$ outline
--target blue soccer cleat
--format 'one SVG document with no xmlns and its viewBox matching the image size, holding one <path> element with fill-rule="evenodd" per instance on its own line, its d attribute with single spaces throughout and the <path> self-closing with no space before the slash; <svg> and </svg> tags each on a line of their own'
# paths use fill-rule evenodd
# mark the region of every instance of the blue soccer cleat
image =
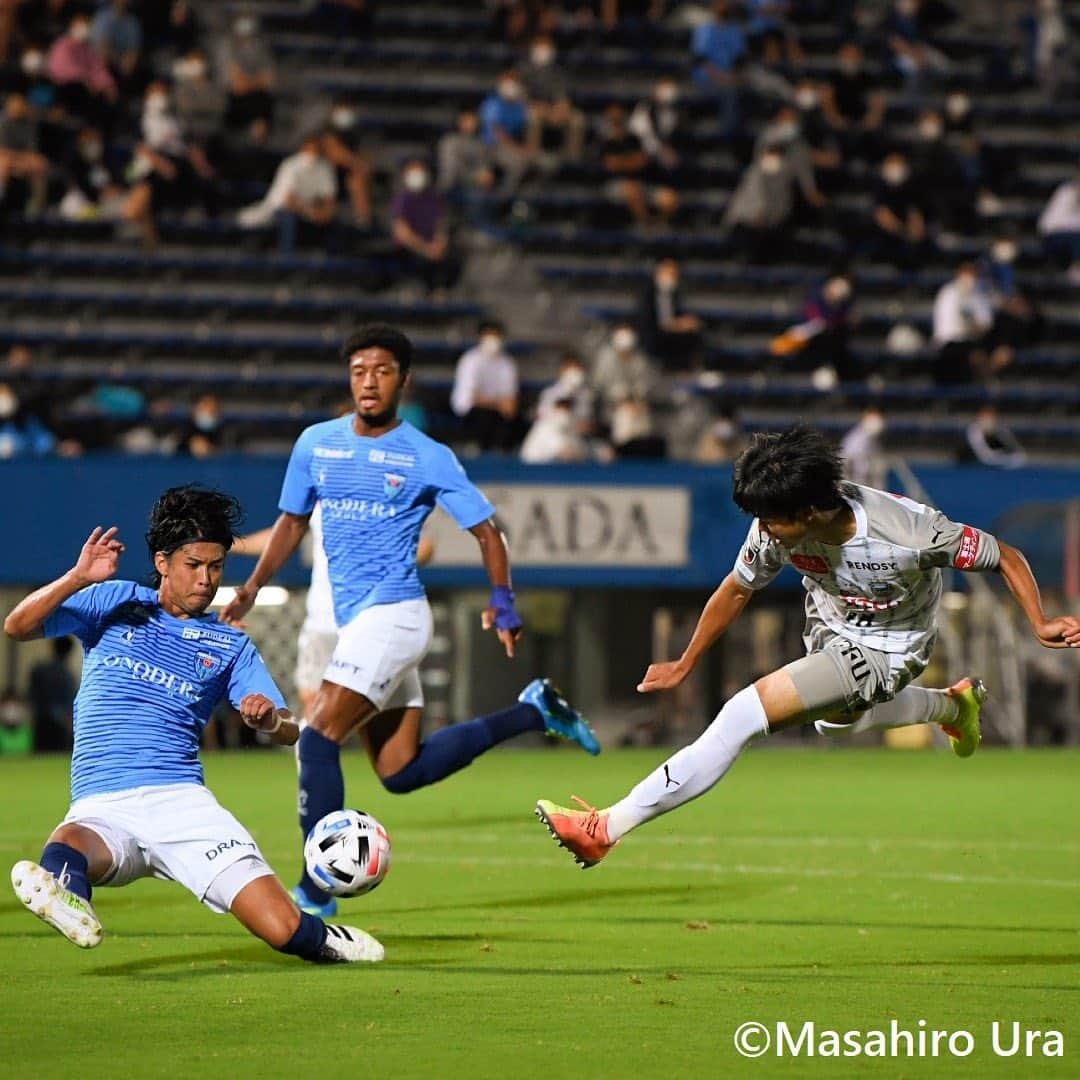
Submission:
<svg viewBox="0 0 1080 1080">
<path fill-rule="evenodd" d="M 546 733 L 576 742 L 588 753 L 595 756 L 600 753 L 600 746 L 591 728 L 578 711 L 573 708 L 548 678 L 537 678 L 528 684 L 518 696 L 519 702 L 531 705 L 539 711 L 544 721 Z"/>
<path fill-rule="evenodd" d="M 325 919 L 336 915 L 338 908 L 337 901 L 332 897 L 324 903 L 311 899 L 299 883 L 290 890 L 290 895 L 297 906 L 302 912 Z"/>
</svg>

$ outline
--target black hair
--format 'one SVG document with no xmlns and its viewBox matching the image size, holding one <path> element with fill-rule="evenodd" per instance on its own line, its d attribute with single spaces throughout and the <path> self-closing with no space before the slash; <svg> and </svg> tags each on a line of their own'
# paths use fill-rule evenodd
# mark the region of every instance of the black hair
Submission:
<svg viewBox="0 0 1080 1080">
<path fill-rule="evenodd" d="M 403 332 L 387 324 L 373 323 L 362 327 L 350 333 L 343 343 L 340 354 L 342 360 L 347 364 L 357 352 L 373 348 L 380 348 L 392 354 L 398 362 L 400 372 L 403 377 L 409 372 L 413 361 L 414 349 L 412 342 Z"/>
<path fill-rule="evenodd" d="M 150 513 L 149 527 L 145 535 L 151 561 L 159 550 L 167 556 L 185 544 L 199 541 L 221 544 L 227 552 L 231 547 L 244 516 L 240 503 L 235 497 L 220 491 L 194 484 L 169 488 L 157 499 Z M 156 588 L 162 580 L 155 568 L 152 574 L 152 583 Z"/>
<path fill-rule="evenodd" d="M 497 333 L 502 336 L 505 336 L 505 327 L 503 323 L 496 319 L 490 318 L 485 318 L 478 323 L 478 335 L 482 336 L 486 333 L 490 332 Z"/>
<path fill-rule="evenodd" d="M 758 518 L 791 520 L 808 509 L 829 510 L 841 505 L 842 465 L 836 445 L 821 432 L 799 425 L 783 432 L 756 433 L 733 465 L 733 499 L 741 510 Z"/>
</svg>

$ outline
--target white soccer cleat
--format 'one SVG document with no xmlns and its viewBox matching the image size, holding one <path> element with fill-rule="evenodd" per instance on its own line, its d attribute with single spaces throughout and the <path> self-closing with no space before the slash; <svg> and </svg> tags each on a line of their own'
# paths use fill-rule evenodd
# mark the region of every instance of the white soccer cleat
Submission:
<svg viewBox="0 0 1080 1080">
<path fill-rule="evenodd" d="M 11 870 L 11 880 L 16 896 L 37 917 L 51 926 L 78 947 L 89 949 L 100 944 L 103 934 L 102 926 L 89 902 L 66 888 L 66 874 L 59 879 L 33 861 L 25 860 L 16 863 Z"/>
<path fill-rule="evenodd" d="M 383 960 L 385 953 L 384 946 L 372 936 L 354 927 L 326 924 L 327 936 L 316 963 L 335 963 L 378 962 Z"/>
</svg>

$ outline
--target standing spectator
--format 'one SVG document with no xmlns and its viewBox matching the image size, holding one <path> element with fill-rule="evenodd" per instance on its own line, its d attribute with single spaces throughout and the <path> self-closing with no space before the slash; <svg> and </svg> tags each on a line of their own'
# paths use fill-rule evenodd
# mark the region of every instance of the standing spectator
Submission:
<svg viewBox="0 0 1080 1080">
<path fill-rule="evenodd" d="M 71 749 L 73 706 L 78 689 L 78 682 L 70 668 L 69 659 L 73 646 L 73 638 L 67 636 L 54 638 L 50 642 L 51 659 L 38 661 L 30 670 L 27 693 L 32 719 L 35 752 L 62 752 Z"/>
<path fill-rule="evenodd" d="M 878 160 L 881 152 L 881 133 L 885 112 L 885 98 L 866 71 L 861 47 L 856 42 L 846 42 L 841 46 L 838 56 L 838 69 L 823 89 L 822 106 L 826 121 L 839 138 L 845 157 L 868 161 Z"/>
<path fill-rule="evenodd" d="M 927 247 L 925 215 L 910 179 L 910 169 L 904 156 L 897 151 L 886 156 L 881 168 L 881 180 L 875 194 L 871 223 L 871 246 L 876 256 L 904 270 L 913 270 L 921 261 Z"/>
<path fill-rule="evenodd" d="M 551 164 L 557 164 L 560 158 L 572 162 L 579 162 L 583 151 L 586 125 L 584 114 L 571 103 L 567 79 L 556 65 L 556 50 L 553 38 L 546 33 L 533 38 L 528 61 L 521 69 L 521 78 L 528 100 L 528 128 L 527 143 L 532 154 L 555 155 Z"/>
<path fill-rule="evenodd" d="M 982 406 L 965 431 L 965 444 L 961 451 L 961 458 L 1000 468 L 1017 468 L 1026 464 L 1027 456 L 1015 434 L 1002 422 L 994 405 L 988 404 Z"/>
<path fill-rule="evenodd" d="M 446 207 L 432 183 L 429 167 L 421 158 L 406 161 L 402 172 L 401 187 L 393 199 L 391 212 L 394 241 L 406 264 L 408 272 L 419 276 L 429 291 L 442 292 L 455 284 L 460 274 L 461 265 L 451 246 Z"/>
<path fill-rule="evenodd" d="M 516 71 L 509 69 L 500 76 L 495 91 L 486 96 L 479 109 L 481 135 L 502 175 L 498 194 L 505 197 L 515 194 L 536 162 L 536 156 L 528 144 L 528 110 L 524 100 L 524 89 Z"/>
<path fill-rule="evenodd" d="M 99 49 L 89 41 L 90 21 L 84 14 L 78 14 L 72 18 L 67 32 L 56 40 L 49 51 L 46 63 L 46 70 L 52 82 L 60 88 L 63 99 L 70 110 L 109 135 L 112 127 L 114 107 L 118 98 L 118 87 Z"/>
<path fill-rule="evenodd" d="M 1038 231 L 1042 235 L 1047 253 L 1069 263 L 1069 281 L 1080 285 L 1080 175 L 1061 184 L 1054 192 L 1038 220 Z"/>
<path fill-rule="evenodd" d="M 741 27 L 729 19 L 729 5 L 727 0 L 712 0 L 712 18 L 696 28 L 692 36 L 691 51 L 697 63 L 694 73 L 694 82 L 706 95 L 714 99 L 718 105 L 720 130 L 723 136 L 735 136 L 741 128 L 740 69 L 747 52 L 746 37 Z"/>
<path fill-rule="evenodd" d="M 479 134 L 479 119 L 475 111 L 463 110 L 458 116 L 455 130 L 442 135 L 437 147 L 438 170 L 438 187 L 447 199 L 463 208 L 467 216 L 476 224 L 483 224 L 487 218 L 486 201 L 495 184 L 495 176 L 491 164 L 491 151 Z"/>
<path fill-rule="evenodd" d="M 600 166 L 607 180 L 604 189 L 609 199 L 625 207 L 637 225 L 648 226 L 654 223 L 653 213 L 657 223 L 668 223 L 678 210 L 679 202 L 677 193 L 667 185 L 649 186 L 644 182 L 650 160 L 640 139 L 629 130 L 625 111 L 620 105 L 612 104 L 605 111 L 603 137 L 599 149 Z"/>
<path fill-rule="evenodd" d="M 661 362 L 665 370 L 684 371 L 700 366 L 703 326 L 699 317 L 686 310 L 680 283 L 681 275 L 679 264 L 669 257 L 658 262 L 648 283 L 643 289 L 640 299 L 637 319 L 644 345 L 649 354 Z"/>
<path fill-rule="evenodd" d="M 136 94 L 141 90 L 139 70 L 142 45 L 142 31 L 139 19 L 130 12 L 130 0 L 109 0 L 108 4 L 100 10 L 91 23 L 90 40 L 101 52 L 121 91 L 127 95 Z"/>
<path fill-rule="evenodd" d="M 482 451 L 497 450 L 510 451 L 520 439 L 518 372 L 516 362 L 504 347 L 505 331 L 501 323 L 487 319 L 479 325 L 479 342 L 463 354 L 457 364 L 451 398 L 451 406 L 454 413 L 463 419 L 466 438 Z"/>
<path fill-rule="evenodd" d="M 29 216 L 37 216 L 46 208 L 50 162 L 39 150 L 38 125 L 31 115 L 27 99 L 19 93 L 8 94 L 0 122 L 0 209 L 9 206 L 15 210 L 15 204 Z"/>
<path fill-rule="evenodd" d="M 986 377 L 996 374 L 1012 361 L 1012 349 L 994 342 L 992 333 L 994 322 L 993 308 L 988 291 L 980 286 L 977 265 L 965 261 L 958 267 L 954 277 L 940 288 L 934 302 L 933 317 L 933 337 L 938 350 L 934 365 L 934 378 L 938 384 L 954 384 L 968 381 L 974 376 Z"/>
<path fill-rule="evenodd" d="M 639 139 L 652 165 L 665 172 L 675 171 L 679 164 L 680 125 L 682 118 L 678 107 L 679 95 L 678 83 L 671 76 L 662 76 L 654 86 L 651 97 L 638 103 L 631 114 L 628 127 L 630 132 Z"/>
<path fill-rule="evenodd" d="M 859 422 L 844 435 L 841 444 L 841 456 L 844 462 L 846 478 L 855 483 L 880 488 L 884 486 L 888 470 L 888 463 L 882 440 L 886 427 L 885 417 L 879 407 L 870 404 L 863 412 Z"/>
<path fill-rule="evenodd" d="M 246 129 L 255 141 L 264 142 L 269 132 L 275 109 L 274 91 L 275 75 L 273 58 L 268 44 L 260 37 L 258 19 L 252 15 L 241 15 L 234 21 L 232 34 L 225 46 L 222 61 L 228 93 L 227 125 L 236 129 Z"/>
<path fill-rule="evenodd" d="M 747 167 L 725 210 L 722 224 L 731 231 L 733 244 L 752 262 L 774 262 L 784 258 L 790 246 L 790 228 L 796 204 L 798 181 L 794 168 L 779 149 L 771 146 Z"/>
<path fill-rule="evenodd" d="M 298 152 L 281 162 L 266 196 L 261 201 L 240 211 L 237 222 L 244 228 L 257 228 L 265 225 L 277 218 L 279 226 L 279 250 L 284 254 L 292 253 L 301 233 L 314 234 L 324 243 L 332 239 L 330 228 L 336 212 L 337 181 L 335 172 L 323 153 L 321 135 L 310 135 L 303 142 Z"/>
</svg>

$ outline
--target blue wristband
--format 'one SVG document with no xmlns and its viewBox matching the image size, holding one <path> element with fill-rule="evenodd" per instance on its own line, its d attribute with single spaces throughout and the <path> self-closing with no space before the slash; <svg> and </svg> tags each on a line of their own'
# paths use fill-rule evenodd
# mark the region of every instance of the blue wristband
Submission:
<svg viewBox="0 0 1080 1080">
<path fill-rule="evenodd" d="M 515 630 L 521 627 L 521 620 L 514 608 L 514 594 L 509 586 L 493 586 L 489 605 L 496 610 L 494 624 L 497 630 Z"/>
</svg>

